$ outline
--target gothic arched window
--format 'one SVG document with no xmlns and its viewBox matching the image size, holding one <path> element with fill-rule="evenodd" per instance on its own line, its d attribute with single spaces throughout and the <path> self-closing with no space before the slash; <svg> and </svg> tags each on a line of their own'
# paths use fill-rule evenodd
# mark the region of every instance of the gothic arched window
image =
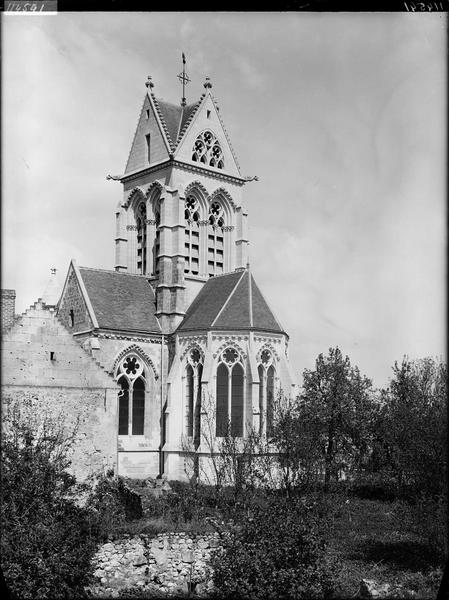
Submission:
<svg viewBox="0 0 449 600">
<path fill-rule="evenodd" d="M 144 365 L 142 359 L 135 354 L 130 354 L 121 360 L 117 372 L 117 380 L 121 387 L 119 394 L 119 435 L 144 435 L 145 407 L 145 394 L 147 386 Z"/>
<path fill-rule="evenodd" d="M 200 442 L 200 426 L 201 404 L 201 382 L 203 366 L 202 361 L 202 355 L 198 349 L 194 348 L 188 353 L 185 375 L 185 387 L 186 435 L 194 438 L 196 448 Z"/>
<path fill-rule="evenodd" d="M 154 241 L 153 252 L 153 274 L 158 276 L 159 272 L 159 263 L 160 241 L 160 228 L 159 230 L 160 222 L 160 214 L 158 210 L 154 210 L 155 218 L 155 223 L 156 229 Z"/>
<path fill-rule="evenodd" d="M 267 371 L 266 393 L 267 403 L 267 434 L 270 438 L 273 434 L 274 416 L 274 378 L 275 372 L 272 364 Z"/>
<path fill-rule="evenodd" d="M 273 358 L 272 354 L 268 349 L 264 349 L 261 353 L 260 358 L 261 363 L 258 367 L 259 381 L 259 406 L 261 418 L 260 419 L 260 433 L 266 432 L 267 437 L 273 436 L 274 413 L 275 369 L 273 363 Z"/>
<path fill-rule="evenodd" d="M 208 222 L 208 241 L 207 246 L 208 258 L 208 271 L 209 277 L 223 273 L 224 257 L 224 211 L 222 205 L 217 201 L 213 201 L 209 207 Z"/>
<path fill-rule="evenodd" d="M 199 205 L 198 201 L 193 195 L 189 195 L 185 201 L 185 257 L 185 263 L 184 272 L 199 275 L 200 232 L 199 225 Z"/>
<path fill-rule="evenodd" d="M 221 354 L 216 376 L 216 437 L 224 437 L 228 432 L 235 437 L 243 437 L 244 433 L 244 372 L 239 352 L 233 348 L 227 348 Z"/>
<path fill-rule="evenodd" d="M 198 162 L 220 169 L 224 169 L 224 159 L 222 150 L 219 142 L 214 134 L 209 129 L 199 134 L 194 144 L 192 151 L 192 161 Z"/>
<path fill-rule="evenodd" d="M 146 249 L 147 245 L 146 222 L 146 207 L 143 201 L 138 207 L 136 213 L 137 241 L 137 272 L 141 274 L 146 274 Z"/>
</svg>

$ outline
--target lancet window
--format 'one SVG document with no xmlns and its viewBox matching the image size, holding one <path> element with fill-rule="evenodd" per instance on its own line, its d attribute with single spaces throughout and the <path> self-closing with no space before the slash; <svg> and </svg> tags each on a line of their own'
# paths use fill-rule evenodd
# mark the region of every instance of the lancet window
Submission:
<svg viewBox="0 0 449 600">
<path fill-rule="evenodd" d="M 147 244 L 146 223 L 146 207 L 143 201 L 138 207 L 136 213 L 137 241 L 137 272 L 141 274 L 146 274 L 146 248 Z"/>
<path fill-rule="evenodd" d="M 258 367 L 259 381 L 259 408 L 261 417 L 260 424 L 260 431 L 261 435 L 265 430 L 267 437 L 273 436 L 274 415 L 274 394 L 275 372 L 272 353 L 268 349 L 264 349 L 261 353 L 260 358 L 260 363 Z"/>
<path fill-rule="evenodd" d="M 144 435 L 145 404 L 145 396 L 147 385 L 145 374 L 145 368 L 142 360 L 137 354 L 129 354 L 121 360 L 117 372 L 117 380 L 121 388 L 119 395 L 119 435 Z"/>
<path fill-rule="evenodd" d="M 160 241 L 160 231 L 159 227 L 160 223 L 160 215 L 159 211 L 155 210 L 154 212 L 155 216 L 155 223 L 156 229 L 154 241 L 153 252 L 153 271 L 154 275 L 159 275 L 159 263 Z"/>
<path fill-rule="evenodd" d="M 224 265 L 224 226 L 225 222 L 224 217 L 224 211 L 222 205 L 217 201 L 213 201 L 210 205 L 208 217 L 208 237 L 207 250 L 208 254 L 207 259 L 207 270 L 209 277 L 223 273 Z"/>
<path fill-rule="evenodd" d="M 200 426 L 201 404 L 201 382 L 203 366 L 203 360 L 200 352 L 196 347 L 189 352 L 185 372 L 185 431 L 187 436 L 193 438 L 196 447 L 200 444 Z"/>
<path fill-rule="evenodd" d="M 242 437 L 244 434 L 244 372 L 241 355 L 235 348 L 227 348 L 221 353 L 216 375 L 216 437 L 224 437 L 228 432 L 235 437 Z"/>
<path fill-rule="evenodd" d="M 199 205 L 198 201 L 193 195 L 189 195 L 185 201 L 185 263 L 184 272 L 199 275 L 200 244 L 199 213 Z"/>
<path fill-rule="evenodd" d="M 224 162 L 223 153 L 219 142 L 214 134 L 210 130 L 206 130 L 199 135 L 196 140 L 192 152 L 192 161 L 198 162 L 220 169 L 224 169 Z"/>
</svg>

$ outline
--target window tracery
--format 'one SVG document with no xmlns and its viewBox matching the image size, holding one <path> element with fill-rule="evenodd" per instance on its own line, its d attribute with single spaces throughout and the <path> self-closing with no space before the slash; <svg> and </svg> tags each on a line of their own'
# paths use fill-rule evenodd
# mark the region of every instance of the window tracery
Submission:
<svg viewBox="0 0 449 600">
<path fill-rule="evenodd" d="M 158 210 L 154 210 L 155 219 L 155 223 L 156 229 L 154 241 L 153 258 L 153 272 L 155 275 L 159 274 L 159 262 L 160 240 L 160 228 L 159 230 L 160 222 L 160 214 Z"/>
<path fill-rule="evenodd" d="M 200 429 L 201 425 L 200 421 L 201 409 L 201 382 L 203 366 L 203 357 L 198 348 L 192 348 L 187 356 L 187 361 L 185 373 L 185 395 L 186 425 L 185 429 L 187 437 L 193 437 L 195 447 L 198 447 L 200 443 Z"/>
<path fill-rule="evenodd" d="M 219 142 L 214 134 L 210 130 L 206 130 L 199 135 L 196 140 L 192 152 L 192 161 L 199 162 L 220 169 L 224 169 L 224 159 L 222 150 Z"/>
<path fill-rule="evenodd" d="M 141 274 L 146 274 L 146 249 L 147 245 L 146 216 L 146 206 L 144 202 L 139 204 L 136 213 L 137 243 L 137 272 Z"/>
<path fill-rule="evenodd" d="M 216 437 L 224 437 L 228 432 L 235 437 L 242 437 L 244 434 L 244 372 L 241 355 L 234 347 L 227 347 L 220 354 L 216 375 Z"/>
<path fill-rule="evenodd" d="M 274 358 L 271 350 L 264 348 L 260 354 L 260 363 L 258 367 L 259 381 L 259 408 L 261 417 L 260 426 L 260 434 L 265 432 L 268 437 L 273 436 L 274 414 L 274 393 L 275 375 Z"/>
<path fill-rule="evenodd" d="M 217 201 L 213 201 L 209 207 L 208 222 L 208 271 L 209 277 L 223 273 L 224 257 L 224 224 L 225 226 L 224 211 L 222 205 Z"/>
<path fill-rule="evenodd" d="M 117 371 L 117 380 L 121 387 L 119 394 L 119 435 L 144 435 L 145 402 L 145 396 L 147 385 L 145 374 L 145 368 L 142 359 L 136 354 L 130 354 L 121 359 Z"/>
<path fill-rule="evenodd" d="M 193 195 L 189 195 L 185 201 L 185 207 L 184 211 L 185 221 L 185 263 L 184 272 L 195 275 L 199 274 L 200 233 L 199 224 L 200 215 L 199 210 L 199 202 Z"/>
</svg>

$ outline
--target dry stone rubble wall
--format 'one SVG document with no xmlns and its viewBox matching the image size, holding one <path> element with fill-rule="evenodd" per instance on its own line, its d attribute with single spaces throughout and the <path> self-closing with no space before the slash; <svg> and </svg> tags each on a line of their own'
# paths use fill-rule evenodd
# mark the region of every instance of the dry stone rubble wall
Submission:
<svg viewBox="0 0 449 600">
<path fill-rule="evenodd" d="M 97 552 L 93 559 L 93 566 L 95 582 L 90 588 L 89 592 L 98 597 L 117 597 L 120 590 L 133 587 L 175 594 L 192 591 L 200 595 L 211 591 L 213 586 L 210 562 L 212 552 L 221 548 L 221 536 L 217 533 L 197 535 L 181 532 L 179 533 L 165 533 L 152 537 L 147 535 L 129 536 L 104 544 Z"/>
</svg>

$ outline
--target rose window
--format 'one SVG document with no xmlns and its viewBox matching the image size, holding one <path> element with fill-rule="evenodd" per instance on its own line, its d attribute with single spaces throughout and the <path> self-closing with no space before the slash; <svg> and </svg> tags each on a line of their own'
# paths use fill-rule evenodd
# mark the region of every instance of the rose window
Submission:
<svg viewBox="0 0 449 600">
<path fill-rule="evenodd" d="M 271 354 L 269 350 L 263 350 L 261 354 L 261 362 L 265 365 L 267 365 L 271 360 Z"/>
<path fill-rule="evenodd" d="M 190 353 L 190 361 L 194 364 L 200 363 L 199 362 L 201 358 L 201 355 L 198 349 L 193 349 Z"/>
<path fill-rule="evenodd" d="M 122 369 L 127 376 L 131 379 L 133 379 L 142 374 L 143 370 L 143 366 L 141 361 L 135 356 L 129 356 L 124 359 L 122 365 Z"/>
<path fill-rule="evenodd" d="M 222 150 L 220 144 L 215 136 L 211 131 L 207 130 L 199 135 L 195 141 L 192 153 L 192 161 L 199 162 L 220 169 L 224 169 L 224 160 Z"/>
<path fill-rule="evenodd" d="M 236 350 L 232 348 L 227 348 L 222 354 L 222 360 L 229 365 L 231 365 L 236 362 L 239 358 L 239 354 Z"/>
</svg>

